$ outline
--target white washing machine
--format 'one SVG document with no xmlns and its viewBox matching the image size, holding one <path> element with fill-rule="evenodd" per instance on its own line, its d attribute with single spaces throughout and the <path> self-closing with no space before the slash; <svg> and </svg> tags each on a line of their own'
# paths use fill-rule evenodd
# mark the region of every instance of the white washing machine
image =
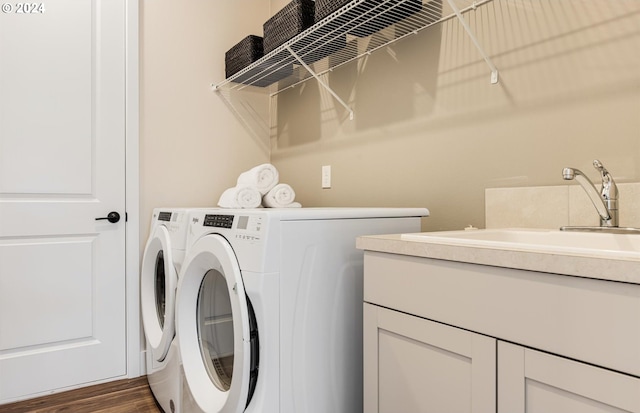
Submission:
<svg viewBox="0 0 640 413">
<path fill-rule="evenodd" d="M 146 342 L 146 365 L 149 384 L 156 399 L 166 413 L 181 412 L 179 404 L 182 398 L 180 394 L 182 388 L 179 373 L 180 359 L 175 338 L 175 298 L 178 280 L 178 274 L 185 256 L 189 213 L 195 208 L 156 208 L 153 212 L 150 233 L 143 255 L 141 274 L 141 309 Z"/>
<path fill-rule="evenodd" d="M 183 413 L 229 413 L 362 413 L 362 353 L 363 253 L 355 248 L 355 237 L 371 234 L 419 232 L 421 217 L 428 216 L 428 210 L 421 208 L 303 208 L 297 209 L 215 210 L 195 212 L 191 215 L 187 254 L 179 278 L 176 313 L 176 330 L 185 381 L 182 401 Z"/>
</svg>

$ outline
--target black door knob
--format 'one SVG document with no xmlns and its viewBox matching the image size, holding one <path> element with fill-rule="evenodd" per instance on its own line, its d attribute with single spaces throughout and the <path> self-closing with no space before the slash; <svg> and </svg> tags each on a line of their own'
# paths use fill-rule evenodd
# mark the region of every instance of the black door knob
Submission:
<svg viewBox="0 0 640 413">
<path fill-rule="evenodd" d="M 95 220 L 107 220 L 111 223 L 117 223 L 120 219 L 120 214 L 117 212 L 113 211 L 108 213 L 107 217 L 95 218 Z"/>
</svg>

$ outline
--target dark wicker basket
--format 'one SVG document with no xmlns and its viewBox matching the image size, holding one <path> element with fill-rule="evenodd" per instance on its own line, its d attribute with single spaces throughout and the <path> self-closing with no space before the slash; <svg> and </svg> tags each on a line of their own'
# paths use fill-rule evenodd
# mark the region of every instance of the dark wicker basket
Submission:
<svg viewBox="0 0 640 413">
<path fill-rule="evenodd" d="M 353 21 L 353 25 L 358 26 L 348 32 L 351 34 L 360 37 L 365 37 L 377 32 L 414 14 L 422 9 L 422 0 L 366 0 L 348 11 L 348 17 Z M 315 5 L 315 22 L 318 22 L 327 17 L 332 13 L 350 2 L 352 0 L 316 0 Z M 366 12 L 370 14 L 365 16 Z"/>
<path fill-rule="evenodd" d="M 263 57 L 263 38 L 255 35 L 249 35 L 235 45 L 225 53 L 225 68 L 226 78 L 229 78 L 251 64 Z M 293 68 L 291 64 L 283 67 L 273 67 L 266 63 L 262 65 L 258 64 L 255 68 L 246 72 L 234 79 L 234 82 L 263 87 L 267 86 L 292 74 Z"/>
<path fill-rule="evenodd" d="M 255 35 L 249 35 L 228 50 L 225 54 L 225 72 L 227 79 L 263 56 L 263 38 Z"/>
<path fill-rule="evenodd" d="M 293 0 L 266 22 L 263 24 L 264 36 L 264 54 L 268 53 L 311 26 L 314 22 L 314 12 L 315 4 L 313 0 Z"/>
<path fill-rule="evenodd" d="M 353 0 L 315 0 L 315 7 L 314 20 L 316 23 L 320 21 Z"/>
</svg>

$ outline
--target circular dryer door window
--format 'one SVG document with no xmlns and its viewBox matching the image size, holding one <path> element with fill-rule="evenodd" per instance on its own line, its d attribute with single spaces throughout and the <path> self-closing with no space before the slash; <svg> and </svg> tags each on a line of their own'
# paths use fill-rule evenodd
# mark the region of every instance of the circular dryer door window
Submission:
<svg viewBox="0 0 640 413">
<path fill-rule="evenodd" d="M 166 314 L 166 275 L 165 266 L 164 253 L 161 249 L 156 255 L 156 259 L 154 275 L 154 286 L 157 318 L 161 328 L 164 328 L 164 322 Z"/>
<path fill-rule="evenodd" d="M 228 284 L 224 275 L 217 270 L 212 269 L 207 272 L 201 285 L 197 306 L 198 322 L 198 328 L 200 339 L 200 351 L 210 379 L 219 390 L 228 391 L 231 385 L 233 375 L 234 351 L 233 316 Z"/>
</svg>

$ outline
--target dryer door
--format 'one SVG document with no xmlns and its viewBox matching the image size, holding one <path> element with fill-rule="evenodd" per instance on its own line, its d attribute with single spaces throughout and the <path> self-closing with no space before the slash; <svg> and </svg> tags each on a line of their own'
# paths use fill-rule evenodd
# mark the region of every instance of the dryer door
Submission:
<svg viewBox="0 0 640 413">
<path fill-rule="evenodd" d="M 220 235 L 210 234 L 198 240 L 190 250 L 183 265 L 179 282 L 177 302 L 177 336 L 186 380 L 193 398 L 205 413 L 239 413 L 245 410 L 252 388 L 252 360 L 251 315 L 237 259 L 229 243 Z"/>
<path fill-rule="evenodd" d="M 154 360 L 161 361 L 165 358 L 175 333 L 174 319 L 175 305 L 175 292 L 177 288 L 177 275 L 174 267 L 169 232 L 164 226 L 157 226 L 149 240 L 144 251 L 141 275 L 141 307 L 144 329 Z"/>
</svg>

